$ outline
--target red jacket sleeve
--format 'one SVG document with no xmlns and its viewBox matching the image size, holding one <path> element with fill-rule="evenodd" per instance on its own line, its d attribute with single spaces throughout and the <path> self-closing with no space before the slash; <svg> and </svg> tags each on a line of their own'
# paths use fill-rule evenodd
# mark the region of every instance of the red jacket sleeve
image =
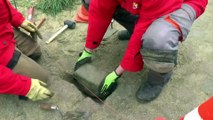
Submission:
<svg viewBox="0 0 213 120">
<path fill-rule="evenodd" d="M 147 29 L 150 25 L 155 19 L 149 19 L 142 15 L 143 11 L 140 11 L 140 16 L 136 25 L 135 26 L 134 31 L 132 35 L 128 44 L 128 46 L 125 53 L 120 65 L 126 70 L 131 72 L 135 72 L 141 70 L 143 66 L 143 64 L 142 57 L 140 53 L 140 49 L 142 44 L 142 42 L 141 40 L 143 35 Z"/>
<path fill-rule="evenodd" d="M 117 0 L 92 0 L 90 1 L 89 14 L 89 22 L 87 35 L 86 39 L 86 43 L 85 47 L 92 49 L 94 49 L 98 47 L 109 25 L 111 21 L 113 14 L 115 13 L 116 7 L 118 4 Z"/>
<path fill-rule="evenodd" d="M 205 11 L 206 7 L 207 3 L 208 5 L 208 0 L 184 0 L 184 4 L 185 3 L 193 7 L 196 12 L 196 16 L 197 18 Z"/>
<path fill-rule="evenodd" d="M 28 92 L 30 89 L 31 83 L 31 79 L 25 76 L 20 75 L 18 74 L 14 74 L 13 71 L 8 68 L 4 66 L 0 65 L 0 94 L 9 94 L 20 95 L 25 96 Z"/>
<path fill-rule="evenodd" d="M 22 14 L 17 11 L 10 3 L 8 0 L 6 0 L 7 3 L 11 13 L 11 22 L 12 26 L 17 27 L 19 27 L 25 19 Z"/>
</svg>

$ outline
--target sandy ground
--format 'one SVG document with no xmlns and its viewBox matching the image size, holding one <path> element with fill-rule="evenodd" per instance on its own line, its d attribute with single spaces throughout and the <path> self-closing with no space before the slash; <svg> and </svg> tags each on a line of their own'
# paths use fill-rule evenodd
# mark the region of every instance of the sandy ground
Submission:
<svg viewBox="0 0 213 120">
<path fill-rule="evenodd" d="M 55 17 L 47 16 L 39 11 L 35 10 L 35 20 L 38 21 L 46 16 L 47 20 L 40 30 L 44 37 L 44 41 L 38 40 L 42 47 L 43 54 L 42 58 L 38 61 L 42 66 L 51 72 L 51 78 L 49 82 L 50 86 L 49 87 L 55 94 L 53 98 L 45 101 L 35 102 L 19 100 L 16 96 L 10 95 L 1 95 L 0 100 L 0 120 L 154 120 L 155 117 L 160 116 L 164 116 L 171 120 L 178 120 L 178 118 L 191 110 L 213 95 L 213 75 L 212 77 L 213 70 L 213 20 L 213 2 L 209 1 L 208 7 L 204 15 L 195 22 L 187 39 L 180 47 L 178 63 L 171 80 L 165 87 L 161 95 L 157 99 L 152 102 L 144 104 L 138 103 L 135 97 L 135 93 L 140 85 L 146 78 L 146 67 L 143 71 L 136 73 L 126 73 L 120 78 L 118 89 L 106 100 L 104 105 L 100 105 L 96 103 L 88 97 L 84 96 L 72 83 L 72 76 L 69 74 L 73 72 L 73 66 L 78 57 L 79 52 L 81 52 L 83 48 L 87 28 L 87 24 L 77 24 L 75 29 L 66 31 L 55 39 L 52 43 L 48 44 L 44 42 L 46 40 L 56 31 L 63 26 L 63 20 L 72 20 L 76 12 L 75 10 L 69 11 L 64 11 Z M 102 42 L 99 48 L 95 51 L 93 61 L 94 66 L 99 67 L 99 69 L 110 73 L 118 64 L 122 57 L 128 42 L 129 41 L 119 41 L 116 33 L 108 39 Z M 43 103 L 57 105 L 60 110 L 43 110 L 38 106 Z M 120 30 L 124 28 L 115 23 L 115 28 Z M 28 10 L 19 6 L 20 11 L 24 13 Z"/>
</svg>

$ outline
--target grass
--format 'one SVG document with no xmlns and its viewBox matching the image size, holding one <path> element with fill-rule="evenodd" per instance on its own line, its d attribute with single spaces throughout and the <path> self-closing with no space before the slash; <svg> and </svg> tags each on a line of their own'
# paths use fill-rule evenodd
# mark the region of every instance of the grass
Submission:
<svg viewBox="0 0 213 120">
<path fill-rule="evenodd" d="M 75 6 L 73 5 L 79 4 L 79 2 L 80 0 L 10 0 L 11 3 L 15 6 L 20 7 L 18 6 L 29 8 L 31 6 L 33 6 L 37 8 L 37 9 L 41 9 L 42 11 L 48 15 L 56 16 L 54 15 L 56 15 L 63 10 L 70 9 L 71 9 Z M 13 2 L 15 1 L 15 3 Z"/>
<path fill-rule="evenodd" d="M 40 9 L 44 12 L 44 13 L 49 14 L 53 16 L 55 16 L 55 15 L 63 10 L 70 8 L 71 8 L 75 5 L 75 1 L 77 0 L 39 0 L 37 5 L 35 6 Z"/>
<path fill-rule="evenodd" d="M 14 7 L 16 5 L 17 7 L 17 8 L 21 6 L 22 7 L 30 8 L 28 7 L 33 6 L 35 6 L 37 4 L 36 0 L 10 0 L 11 3 Z M 15 4 L 15 3 L 16 3 L 16 4 Z"/>
</svg>

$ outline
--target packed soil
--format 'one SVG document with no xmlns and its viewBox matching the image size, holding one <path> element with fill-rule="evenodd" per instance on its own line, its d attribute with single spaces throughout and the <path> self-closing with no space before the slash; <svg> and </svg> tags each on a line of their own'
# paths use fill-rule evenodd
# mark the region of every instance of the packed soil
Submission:
<svg viewBox="0 0 213 120">
<path fill-rule="evenodd" d="M 21 100 L 16 96 L 12 95 L 1 95 L 0 98 L 0 120 L 154 120 L 155 117 L 160 116 L 168 117 L 168 120 L 178 120 L 180 116 L 184 115 L 212 96 L 213 94 L 213 42 L 213 15 L 213 1 L 209 1 L 207 9 L 205 13 L 195 21 L 188 37 L 179 47 L 178 64 L 174 70 L 172 78 L 164 88 L 161 95 L 154 101 L 147 103 L 139 103 L 135 97 L 135 94 L 140 85 L 143 85 L 144 81 L 146 81 L 146 75 L 147 71 L 146 66 L 142 71 L 135 73 L 126 72 L 119 80 L 119 85 L 115 92 L 102 104 L 97 103 L 90 98 L 86 96 L 72 83 L 73 81 L 72 75 L 74 66 L 79 54 L 83 49 L 87 32 L 87 23 L 77 23 L 75 29 L 68 29 L 58 36 L 55 40 L 48 44 L 45 43 L 53 34 L 63 26 L 65 20 L 72 20 L 73 22 L 76 14 L 77 5 L 71 10 L 65 10 L 55 16 L 56 17 L 49 16 L 36 9 L 34 19 L 37 24 L 42 18 L 47 18 L 40 30 L 44 38 L 45 39 L 38 41 L 42 48 L 43 55 L 37 62 L 51 73 L 51 77 L 48 83 L 49 85 L 49 89 L 55 93 L 51 99 L 43 101 L 36 102 Z M 107 39 L 103 40 L 99 48 L 94 51 L 93 58 L 93 65 L 99 69 L 108 73 L 115 69 L 121 60 L 129 41 L 120 41 L 117 37 L 117 32 Z M 26 17 L 27 9 L 21 5 L 17 7 Z M 125 29 L 115 22 L 114 25 L 114 29 L 120 30 Z M 53 109 L 49 109 L 48 105 L 52 105 Z M 47 106 L 44 110 L 43 106 Z"/>
</svg>

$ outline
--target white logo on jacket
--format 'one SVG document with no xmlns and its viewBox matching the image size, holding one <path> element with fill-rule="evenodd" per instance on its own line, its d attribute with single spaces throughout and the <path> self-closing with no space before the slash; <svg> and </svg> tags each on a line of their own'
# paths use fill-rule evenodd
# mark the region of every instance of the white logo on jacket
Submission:
<svg viewBox="0 0 213 120">
<path fill-rule="evenodd" d="M 132 9 L 133 8 L 134 9 L 138 9 L 138 5 L 139 7 L 138 3 L 134 2 L 133 3 Z"/>
</svg>

